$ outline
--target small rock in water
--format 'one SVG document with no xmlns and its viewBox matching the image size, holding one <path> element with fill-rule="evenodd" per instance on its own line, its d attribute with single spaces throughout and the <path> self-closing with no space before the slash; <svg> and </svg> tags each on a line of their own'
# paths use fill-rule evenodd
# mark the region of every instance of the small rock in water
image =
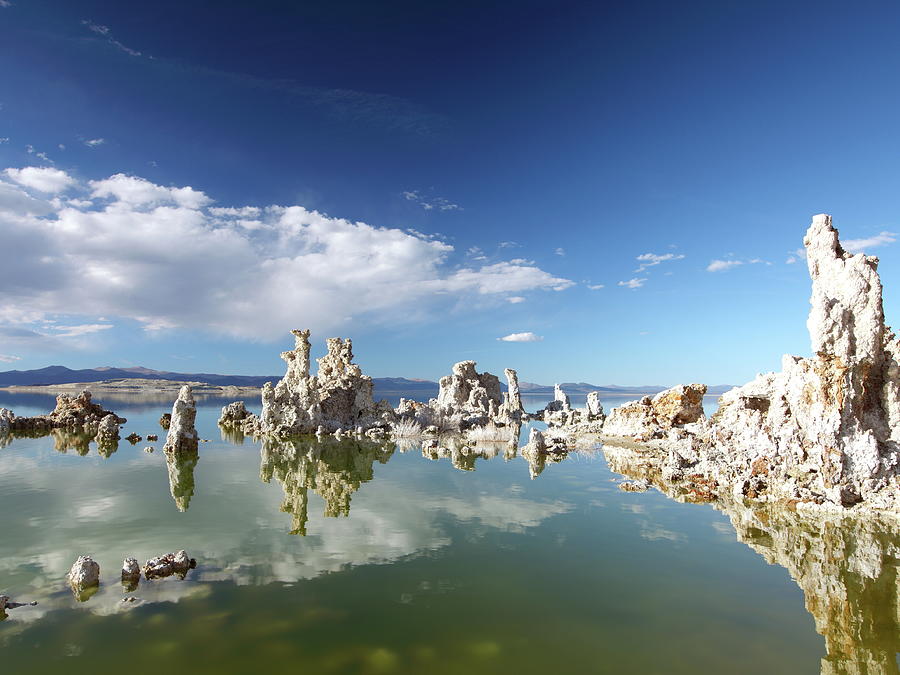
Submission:
<svg viewBox="0 0 900 675">
<path fill-rule="evenodd" d="M 171 422 L 172 417 L 171 413 L 164 413 L 159 420 L 159 425 L 164 429 L 169 429 Z"/>
<path fill-rule="evenodd" d="M 144 448 L 144 452 L 149 453 L 153 453 L 155 450 L 156 449 L 152 446 L 147 446 Z"/>
<path fill-rule="evenodd" d="M 175 553 L 170 553 L 150 559 L 144 566 L 142 570 L 146 579 L 161 578 L 177 574 L 183 577 L 189 569 L 196 567 L 196 560 L 189 558 L 184 550 L 180 550 Z"/>
<path fill-rule="evenodd" d="M 619 489 L 628 492 L 645 492 L 652 486 L 647 480 L 639 480 L 637 481 L 627 481 L 619 484 Z"/>
<path fill-rule="evenodd" d="M 158 441 L 158 435 L 154 434 L 150 434 L 145 437 L 148 442 L 153 441 Z"/>
<path fill-rule="evenodd" d="M 89 556 L 79 556 L 71 568 L 67 576 L 68 583 L 77 594 L 89 588 L 99 586 L 100 565 Z"/>
<path fill-rule="evenodd" d="M 128 441 L 133 445 L 143 440 L 141 436 L 133 432 L 124 439 Z"/>
</svg>

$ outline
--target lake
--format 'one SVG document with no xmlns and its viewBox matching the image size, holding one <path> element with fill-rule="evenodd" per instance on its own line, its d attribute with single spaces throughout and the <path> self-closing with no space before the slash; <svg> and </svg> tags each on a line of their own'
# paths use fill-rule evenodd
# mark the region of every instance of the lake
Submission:
<svg viewBox="0 0 900 675">
<path fill-rule="evenodd" d="M 223 399 L 198 400 L 197 426 L 202 442 L 197 455 L 172 461 L 161 451 L 165 434 L 156 421 L 172 405 L 159 399 L 97 400 L 128 419 L 121 433 L 160 434 L 156 443 L 122 441 L 110 456 L 62 435 L 15 439 L 0 449 L 0 593 L 39 605 L 10 610 L 0 629 L 4 670 L 26 673 L 340 673 L 897 673 L 900 539 L 896 522 L 809 523 L 794 512 L 682 503 L 656 490 L 634 494 L 618 489 L 628 464 L 594 445 L 537 468 L 504 445 L 434 455 L 419 447 L 312 439 L 267 443 L 221 435 L 216 423 Z M 137 590 L 125 590 L 118 579 L 123 557 L 147 558 L 183 548 L 198 564 L 184 579 L 141 580 Z M 82 603 L 75 598 L 63 579 L 76 556 L 88 553 L 101 564 L 101 590 Z M 49 412 L 53 397 L 0 393 L 0 405 L 25 415 Z M 605 409 L 628 399 L 606 398 Z M 526 399 L 529 411 L 543 403 Z"/>
</svg>

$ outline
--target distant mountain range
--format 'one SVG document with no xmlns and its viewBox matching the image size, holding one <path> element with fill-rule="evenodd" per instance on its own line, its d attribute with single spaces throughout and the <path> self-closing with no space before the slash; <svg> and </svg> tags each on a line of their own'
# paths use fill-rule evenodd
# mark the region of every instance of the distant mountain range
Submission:
<svg viewBox="0 0 900 675">
<path fill-rule="evenodd" d="M 260 376 L 227 375 L 204 373 L 181 373 L 155 370 L 143 367 L 118 368 L 109 367 L 75 370 L 62 366 L 49 366 L 45 368 L 23 371 L 15 370 L 0 372 L 0 387 L 51 385 L 71 383 L 86 383 L 122 379 L 140 379 L 203 382 L 219 386 L 237 386 L 260 387 L 266 382 L 277 382 L 282 375 Z M 424 397 L 434 397 L 438 394 L 439 383 L 426 380 L 394 377 L 390 378 L 373 378 L 376 396 L 385 396 L 405 394 L 420 394 Z M 581 382 L 577 383 L 560 383 L 566 393 L 576 395 L 595 391 L 610 395 L 643 395 L 656 393 L 667 388 L 659 385 L 637 386 L 597 385 Z M 554 385 L 543 385 L 520 381 L 520 393 L 530 395 L 553 395 Z M 717 385 L 709 388 L 709 394 L 720 394 L 730 389 L 732 385 Z"/>
</svg>

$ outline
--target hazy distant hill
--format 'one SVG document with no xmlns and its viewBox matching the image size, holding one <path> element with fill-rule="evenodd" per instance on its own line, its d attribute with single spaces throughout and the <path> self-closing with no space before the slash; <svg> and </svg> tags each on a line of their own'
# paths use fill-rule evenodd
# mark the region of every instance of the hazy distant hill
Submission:
<svg viewBox="0 0 900 675">
<path fill-rule="evenodd" d="M 211 385 L 261 387 L 266 381 L 277 382 L 282 375 L 258 376 L 226 375 L 203 373 L 180 373 L 155 370 L 143 367 L 118 368 L 106 367 L 76 370 L 57 365 L 39 369 L 20 371 L 16 370 L 0 372 L 0 387 L 19 385 L 28 386 L 61 384 L 77 382 L 86 383 L 117 379 L 142 379 L 205 382 Z M 398 395 L 415 395 L 420 399 L 436 397 L 439 389 L 438 383 L 426 380 L 395 377 L 391 378 L 373 378 L 376 397 Z M 663 390 L 667 387 L 655 385 L 641 386 L 595 385 L 581 382 L 560 384 L 566 393 L 576 395 L 596 391 L 606 394 L 639 395 L 652 394 Z M 520 382 L 520 389 L 523 394 L 542 395 L 553 395 L 554 386 Z M 720 394 L 729 389 L 732 385 L 719 385 L 710 388 L 708 394 Z"/>
</svg>

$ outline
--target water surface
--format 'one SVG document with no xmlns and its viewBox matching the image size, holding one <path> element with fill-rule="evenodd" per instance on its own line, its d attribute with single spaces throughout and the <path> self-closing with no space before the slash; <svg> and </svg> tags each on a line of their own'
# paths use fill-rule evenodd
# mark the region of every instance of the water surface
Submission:
<svg viewBox="0 0 900 675">
<path fill-rule="evenodd" d="M 109 402 L 108 406 L 129 419 L 121 435 L 159 433 L 160 442 L 131 445 L 124 440 L 105 458 L 94 445 L 61 436 L 14 440 L 0 451 L 0 593 L 41 604 L 10 611 L 0 630 L 4 666 L 12 672 L 157 673 L 172 669 L 202 673 L 548 673 L 845 672 L 849 664 L 869 663 L 867 672 L 896 672 L 898 537 L 889 524 L 847 532 L 839 527 L 808 527 L 789 513 L 721 512 L 709 506 L 679 503 L 656 491 L 638 494 L 622 492 L 602 452 L 592 447 L 537 470 L 505 444 L 431 458 L 420 449 L 350 441 L 263 443 L 222 436 L 215 424 L 223 400 L 208 399 L 198 404 L 199 453 L 177 459 L 165 457 L 157 419 L 168 407 L 157 401 Z M 184 578 L 143 582 L 128 592 L 117 579 L 123 557 L 146 558 L 184 547 L 199 565 Z M 79 554 L 90 554 L 102 565 L 100 592 L 80 603 L 65 586 L 64 575 Z M 50 410 L 51 400 L 0 393 L 0 404 L 24 415 Z"/>
</svg>

